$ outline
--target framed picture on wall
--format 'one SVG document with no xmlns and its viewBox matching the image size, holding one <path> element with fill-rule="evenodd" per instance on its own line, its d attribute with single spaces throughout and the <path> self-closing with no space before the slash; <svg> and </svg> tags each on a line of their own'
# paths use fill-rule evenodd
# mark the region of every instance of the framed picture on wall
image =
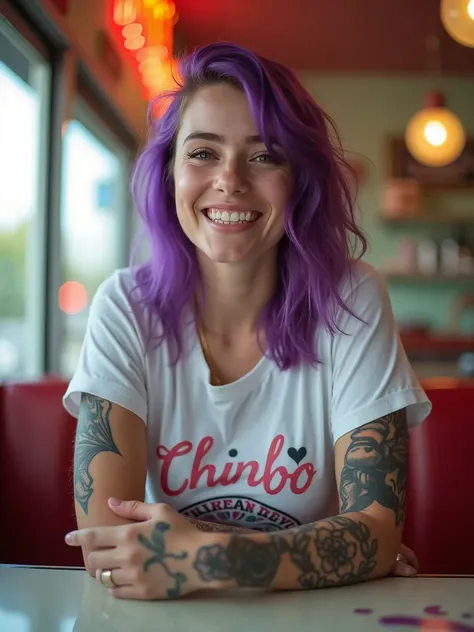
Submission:
<svg viewBox="0 0 474 632">
<path fill-rule="evenodd" d="M 394 178 L 408 178 L 417 180 L 423 188 L 438 189 L 474 189 L 474 137 L 467 138 L 465 148 L 459 157 L 452 163 L 443 167 L 432 167 L 421 164 L 410 154 L 406 146 L 403 136 L 391 136 L 388 140 L 388 176 Z"/>
</svg>

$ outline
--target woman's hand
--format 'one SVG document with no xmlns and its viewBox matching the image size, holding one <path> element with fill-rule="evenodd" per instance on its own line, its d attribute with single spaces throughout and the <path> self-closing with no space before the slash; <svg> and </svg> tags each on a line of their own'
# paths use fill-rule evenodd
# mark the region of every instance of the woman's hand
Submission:
<svg viewBox="0 0 474 632">
<path fill-rule="evenodd" d="M 395 562 L 389 574 L 396 576 L 407 577 L 415 576 L 419 569 L 419 562 L 414 552 L 405 545 L 401 544 L 399 553 Z"/>
<path fill-rule="evenodd" d="M 166 504 L 148 504 L 135 501 L 121 501 L 109 498 L 109 507 L 120 516 L 137 521 L 136 523 L 118 526 L 89 528 L 72 532 L 66 535 L 66 543 L 72 546 L 84 546 L 97 549 L 88 556 L 88 565 L 98 569 L 96 579 L 100 580 L 102 570 L 111 570 L 111 579 L 115 586 L 108 591 L 117 598 L 150 600 L 176 598 L 194 591 L 201 587 L 198 574 L 191 568 L 197 549 L 207 542 L 209 535 L 199 531 L 177 512 Z"/>
</svg>

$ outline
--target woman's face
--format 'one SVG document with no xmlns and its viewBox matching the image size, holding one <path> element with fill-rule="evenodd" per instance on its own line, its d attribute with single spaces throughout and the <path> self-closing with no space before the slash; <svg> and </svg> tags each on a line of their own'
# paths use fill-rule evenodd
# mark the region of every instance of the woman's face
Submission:
<svg viewBox="0 0 474 632">
<path fill-rule="evenodd" d="M 176 140 L 175 156 L 173 169 L 177 215 L 181 226 L 187 236 L 201 252 L 215 262 L 236 263 L 260 256 L 275 248 L 284 233 L 284 214 L 288 204 L 292 186 L 291 170 L 286 160 L 279 157 L 277 161 L 269 154 L 256 129 L 245 94 L 241 90 L 224 83 L 202 87 L 196 92 L 184 110 Z"/>
</svg>

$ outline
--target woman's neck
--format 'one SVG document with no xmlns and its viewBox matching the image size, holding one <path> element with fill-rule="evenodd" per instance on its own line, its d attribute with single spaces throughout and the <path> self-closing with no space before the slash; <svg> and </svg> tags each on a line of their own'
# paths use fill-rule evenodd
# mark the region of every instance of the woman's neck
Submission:
<svg viewBox="0 0 474 632">
<path fill-rule="evenodd" d="M 201 268 L 205 291 L 205 305 L 198 299 L 199 317 L 204 328 L 210 335 L 230 343 L 244 336 L 257 334 L 257 322 L 262 310 L 268 302 L 275 291 L 277 272 L 277 260 L 276 251 L 267 253 L 260 259 L 243 263 L 215 263 L 203 255 L 197 255 Z"/>
</svg>

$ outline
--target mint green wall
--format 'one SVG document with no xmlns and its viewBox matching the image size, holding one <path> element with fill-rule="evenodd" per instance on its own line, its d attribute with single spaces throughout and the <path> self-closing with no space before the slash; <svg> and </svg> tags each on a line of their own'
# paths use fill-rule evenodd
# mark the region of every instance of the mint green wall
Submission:
<svg viewBox="0 0 474 632">
<path fill-rule="evenodd" d="M 366 183 L 361 187 L 359 195 L 360 221 L 369 236 L 371 246 L 366 260 L 377 267 L 387 258 L 395 255 L 397 239 L 403 236 L 420 239 L 425 236 L 442 237 L 448 233 L 447 227 L 417 228 L 388 227 L 378 219 L 383 181 L 386 175 L 387 148 L 386 135 L 403 133 L 408 120 L 422 106 L 423 94 L 434 87 L 446 94 L 448 106 L 460 117 L 468 134 L 474 134 L 474 78 L 439 78 L 435 83 L 428 78 L 420 77 L 407 78 L 382 76 L 332 76 L 301 74 L 301 79 L 316 100 L 334 120 L 340 132 L 344 149 L 362 154 L 368 158 Z M 467 285 L 403 284 L 390 283 L 389 288 L 396 317 L 400 320 L 410 318 L 428 320 L 434 328 L 441 329 L 447 326 L 452 301 L 461 291 L 474 290 Z M 474 192 L 453 195 L 439 194 L 431 201 L 438 208 L 474 211 Z"/>
</svg>

